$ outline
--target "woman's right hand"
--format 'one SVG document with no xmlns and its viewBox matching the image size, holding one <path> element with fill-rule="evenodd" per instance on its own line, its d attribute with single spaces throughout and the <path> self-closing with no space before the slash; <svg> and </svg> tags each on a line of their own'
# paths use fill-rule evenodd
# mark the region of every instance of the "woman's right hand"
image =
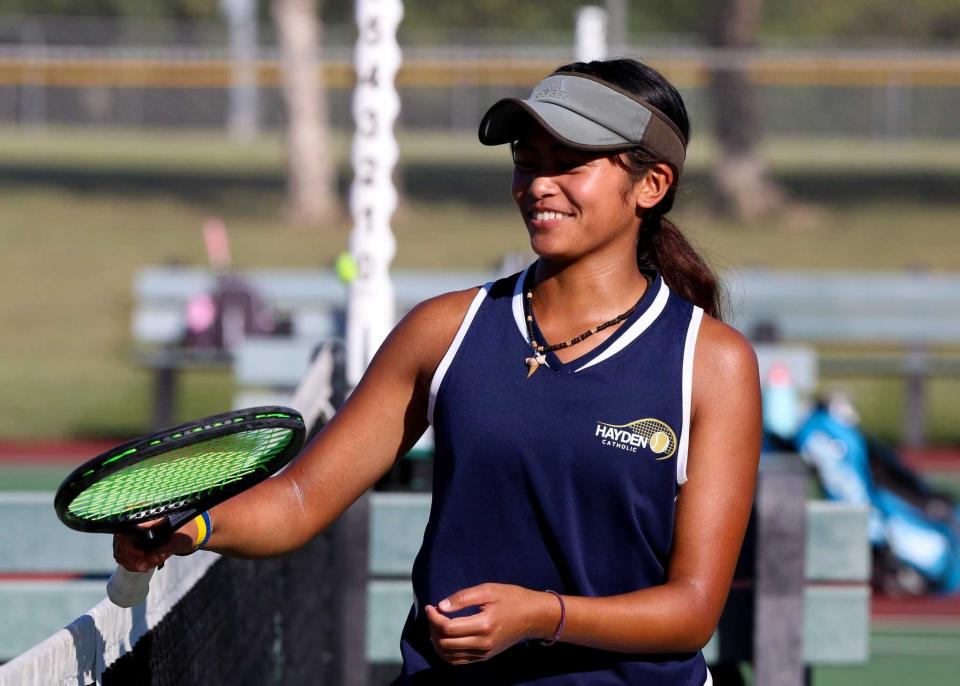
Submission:
<svg viewBox="0 0 960 686">
<path fill-rule="evenodd" d="M 144 572 L 161 567 L 168 558 L 173 555 L 186 555 L 194 552 L 194 543 L 197 531 L 195 521 L 191 520 L 175 531 L 168 541 L 156 548 L 146 549 L 141 546 L 138 538 L 122 534 L 115 534 L 113 541 L 113 552 L 115 561 L 129 571 Z M 154 520 L 139 524 L 139 528 L 148 529 L 159 524 L 163 520 Z"/>
</svg>

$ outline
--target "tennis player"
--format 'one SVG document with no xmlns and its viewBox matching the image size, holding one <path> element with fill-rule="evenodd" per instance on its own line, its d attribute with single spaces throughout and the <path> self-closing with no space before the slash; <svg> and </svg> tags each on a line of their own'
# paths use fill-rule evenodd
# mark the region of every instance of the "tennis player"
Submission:
<svg viewBox="0 0 960 686">
<path fill-rule="evenodd" d="M 759 455 L 760 415 L 758 372 L 752 347 L 721 319 L 717 279 L 666 215 L 674 203 L 689 137 L 689 121 L 679 93 L 659 73 L 633 60 L 569 64 L 542 80 L 527 99 L 504 99 L 490 107 L 479 126 L 481 143 L 510 145 L 514 162 L 512 193 L 539 259 L 522 273 L 474 289 L 444 295 L 420 304 L 393 330 L 349 400 L 290 469 L 210 511 L 210 529 L 189 524 L 161 551 L 146 553 L 118 537 L 116 559 L 128 569 L 145 571 L 172 554 L 190 553 L 200 542 L 219 553 L 247 557 L 270 556 L 297 548 L 326 527 L 409 450 L 430 423 L 434 427 L 436 448 L 432 511 L 412 574 L 415 597 L 402 637 L 403 671 L 397 684 L 610 684 L 696 686 L 712 683 L 701 650 L 713 633 L 724 605 L 750 512 Z"/>
</svg>

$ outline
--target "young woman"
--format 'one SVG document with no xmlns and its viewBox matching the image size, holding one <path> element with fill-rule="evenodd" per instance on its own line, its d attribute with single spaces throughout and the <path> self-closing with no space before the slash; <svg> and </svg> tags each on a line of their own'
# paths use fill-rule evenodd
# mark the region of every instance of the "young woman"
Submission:
<svg viewBox="0 0 960 686">
<path fill-rule="evenodd" d="M 480 126 L 483 144 L 511 144 L 515 166 L 512 191 L 539 259 L 522 273 L 481 287 L 438 297 L 417 307 L 392 331 L 349 401 L 286 472 L 213 509 L 209 550 L 245 557 L 272 556 L 300 546 L 328 525 L 393 465 L 432 423 L 437 437 L 432 511 L 413 573 L 415 601 L 402 636 L 403 684 L 636 684 L 698 686 L 711 683 L 700 650 L 714 631 L 726 598 L 751 506 L 760 446 L 759 378 L 752 348 L 737 332 L 720 322 L 717 280 L 665 215 L 673 204 L 690 130 L 678 92 L 654 70 L 629 59 L 564 66 L 538 85 L 527 100 L 505 99 L 490 108 Z M 116 540 L 116 560 L 129 569 L 144 570 L 194 549 L 194 524 L 189 524 L 163 550 L 143 553 L 124 537 Z"/>
</svg>

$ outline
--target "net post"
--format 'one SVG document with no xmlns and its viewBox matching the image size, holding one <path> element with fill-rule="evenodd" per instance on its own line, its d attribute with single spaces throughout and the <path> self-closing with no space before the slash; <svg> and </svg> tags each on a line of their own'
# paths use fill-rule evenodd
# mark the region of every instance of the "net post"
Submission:
<svg viewBox="0 0 960 686">
<path fill-rule="evenodd" d="M 925 347 L 921 345 L 912 345 L 907 355 L 905 369 L 905 390 L 904 415 L 902 435 L 902 441 L 905 446 L 916 449 L 924 446 L 926 420 L 926 404 L 925 384 L 929 359 Z"/>
<path fill-rule="evenodd" d="M 369 533 L 370 494 L 366 492 L 334 524 L 334 546 L 337 581 L 340 591 L 338 613 L 338 647 L 337 654 L 340 686 L 369 686 L 369 666 L 366 659 L 366 641 L 367 595 L 369 560 L 368 545 Z"/>
<path fill-rule="evenodd" d="M 173 424 L 173 409 L 176 398 L 177 374 L 172 361 L 165 355 L 154 372 L 153 399 L 152 428 L 158 431 Z"/>
<path fill-rule="evenodd" d="M 805 666 L 803 661 L 805 516 L 807 489 L 807 474 L 801 458 L 795 454 L 764 455 L 761 465 L 756 498 L 757 533 L 753 652 L 755 681 L 766 686 L 802 686 L 805 682 Z"/>
</svg>

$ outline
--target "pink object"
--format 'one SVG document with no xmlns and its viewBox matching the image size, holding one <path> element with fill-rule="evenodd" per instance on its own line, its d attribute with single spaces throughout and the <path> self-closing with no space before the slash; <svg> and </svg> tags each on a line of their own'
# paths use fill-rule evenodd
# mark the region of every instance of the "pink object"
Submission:
<svg viewBox="0 0 960 686">
<path fill-rule="evenodd" d="M 210 217 L 205 222 L 203 228 L 204 239 L 209 262 L 214 268 L 225 269 L 230 266 L 231 260 L 227 231 L 223 220 L 217 217 Z"/>
<path fill-rule="evenodd" d="M 792 376 L 789 369 L 780 362 L 770 368 L 767 377 L 767 385 L 775 387 L 786 387 L 792 385 Z"/>
<path fill-rule="evenodd" d="M 212 297 L 207 294 L 202 294 L 190 298 L 187 304 L 187 310 L 186 317 L 188 330 L 196 334 L 209 329 L 214 323 L 216 316 L 216 305 Z"/>
</svg>

